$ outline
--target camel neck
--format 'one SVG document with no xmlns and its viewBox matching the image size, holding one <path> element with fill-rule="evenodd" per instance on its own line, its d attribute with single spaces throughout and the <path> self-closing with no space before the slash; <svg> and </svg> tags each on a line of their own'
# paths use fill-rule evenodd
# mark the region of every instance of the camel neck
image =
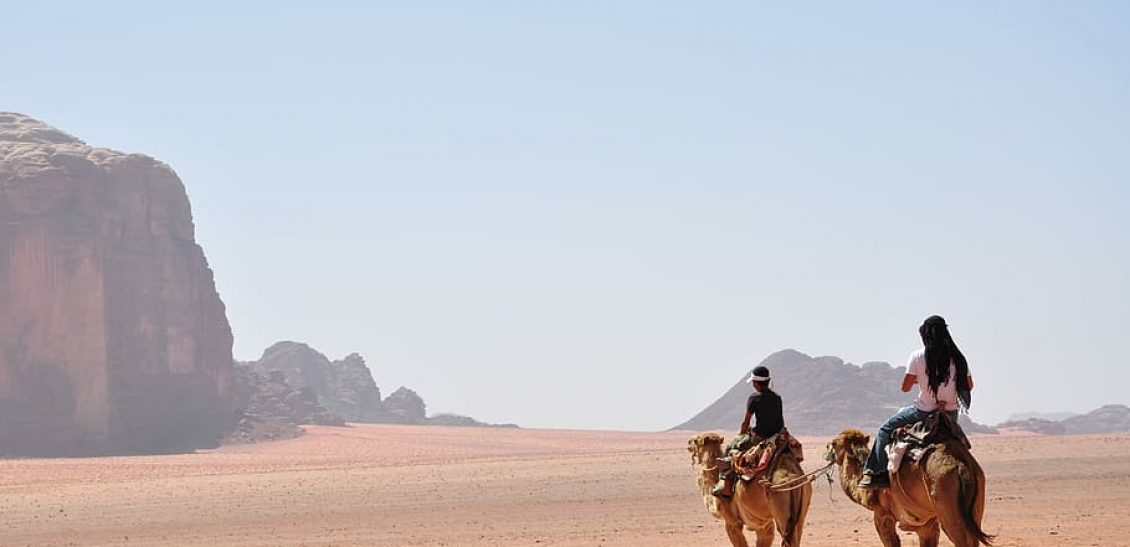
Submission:
<svg viewBox="0 0 1130 547">
<path fill-rule="evenodd" d="M 709 453 L 701 463 L 699 484 L 702 495 L 707 495 L 711 493 L 715 485 L 719 479 L 719 474 L 717 458 L 721 456 L 721 451 Z"/>
<path fill-rule="evenodd" d="M 862 491 L 858 486 L 862 478 L 864 465 L 864 461 L 851 455 L 846 455 L 843 463 L 840 467 L 839 477 L 841 486 L 846 495 L 857 504 L 870 509 L 873 503 L 872 496 Z"/>
</svg>

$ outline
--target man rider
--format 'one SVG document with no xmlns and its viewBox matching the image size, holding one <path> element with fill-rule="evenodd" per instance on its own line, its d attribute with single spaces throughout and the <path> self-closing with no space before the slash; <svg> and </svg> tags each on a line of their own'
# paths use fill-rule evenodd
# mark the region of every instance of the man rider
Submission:
<svg viewBox="0 0 1130 547">
<path fill-rule="evenodd" d="M 751 383 L 754 391 L 747 400 L 745 416 L 740 427 L 739 435 L 731 441 L 727 453 L 731 455 L 733 450 L 738 450 L 738 445 L 754 446 L 780 432 L 784 427 L 782 405 L 782 401 L 779 395 L 769 387 L 770 379 L 770 370 L 764 366 L 756 366 L 746 382 Z M 719 483 L 713 490 L 714 495 L 727 499 L 732 496 L 736 475 L 731 469 L 732 455 L 721 459 L 724 466 Z M 756 418 L 752 431 L 750 426 L 752 418 Z M 744 442 L 748 438 L 750 442 Z"/>
</svg>

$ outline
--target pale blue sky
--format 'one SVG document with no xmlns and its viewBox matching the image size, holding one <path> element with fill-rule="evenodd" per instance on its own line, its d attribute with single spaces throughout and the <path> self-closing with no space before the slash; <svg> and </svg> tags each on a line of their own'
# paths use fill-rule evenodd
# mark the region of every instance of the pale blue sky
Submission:
<svg viewBox="0 0 1130 547">
<path fill-rule="evenodd" d="M 800 9 L 743 2 L 522 2 L 442 3 L 136 2 L 3 2 L 0 30 L 0 108 L 38 117 L 93 144 L 149 154 L 171 164 L 187 185 L 198 229 L 234 329 L 236 358 L 253 359 L 277 339 L 303 340 L 334 358 L 362 352 L 385 393 L 404 383 L 420 392 L 433 410 L 531 426 L 658 430 L 681 422 L 715 399 L 758 360 L 779 349 L 901 364 L 918 343 L 916 327 L 931 312 L 946 315 L 977 379 L 973 418 L 995 423 L 1015 411 L 1085 411 L 1107 402 L 1130 403 L 1130 281 L 1130 8 L 1119 2 L 1032 2 L 948 4 L 826 3 Z"/>
</svg>

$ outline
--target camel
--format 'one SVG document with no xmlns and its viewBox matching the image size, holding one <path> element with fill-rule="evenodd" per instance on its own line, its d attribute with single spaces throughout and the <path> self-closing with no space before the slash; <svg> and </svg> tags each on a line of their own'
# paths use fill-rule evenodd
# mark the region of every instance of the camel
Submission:
<svg viewBox="0 0 1130 547">
<path fill-rule="evenodd" d="M 920 547 L 937 547 L 939 540 L 939 527 L 956 547 L 975 547 L 982 544 L 991 545 L 994 537 L 984 532 L 980 526 L 985 502 L 985 477 L 982 469 L 960 440 L 954 439 L 937 444 L 918 464 L 907 462 L 890 475 L 891 487 L 881 489 L 862 489 L 858 487 L 869 452 L 869 437 L 857 429 L 849 429 L 844 431 L 828 445 L 825 459 L 839 466 L 839 482 L 846 495 L 855 502 L 873 512 L 874 525 L 884 547 L 900 547 L 901 543 L 896 527 L 917 533 Z"/>
<path fill-rule="evenodd" d="M 710 493 L 720 477 L 716 459 L 723 456 L 723 436 L 713 433 L 702 433 L 691 438 L 688 442 L 692 463 L 699 466 L 698 484 L 705 505 L 711 514 L 724 522 L 726 532 L 732 545 L 736 547 L 749 547 L 742 527 L 752 530 L 756 533 L 756 547 L 768 547 L 772 545 L 775 531 L 779 531 L 782 538 L 781 547 L 799 547 L 812 493 L 811 485 L 806 483 L 801 487 L 787 491 L 771 491 L 768 485 L 756 480 L 747 482 L 738 479 L 731 500 L 720 499 Z M 803 471 L 793 455 L 786 451 L 779 458 L 769 480 L 774 484 L 781 484 L 804 475 Z"/>
</svg>

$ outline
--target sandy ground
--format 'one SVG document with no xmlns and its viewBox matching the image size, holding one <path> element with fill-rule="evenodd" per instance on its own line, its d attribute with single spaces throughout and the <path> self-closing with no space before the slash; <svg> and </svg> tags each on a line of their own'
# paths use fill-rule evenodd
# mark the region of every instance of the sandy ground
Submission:
<svg viewBox="0 0 1130 547">
<path fill-rule="evenodd" d="M 176 456 L 0 461 L 0 545 L 581 545 L 660 546 L 727 545 L 721 525 L 703 509 L 684 444 L 690 433 L 630 433 L 361 425 L 348 428 L 313 427 L 300 439 Z M 975 452 L 987 471 L 989 498 L 984 525 L 1003 546 L 1130 546 L 1130 435 L 1060 437 L 1017 436 L 975 437 Z M 879 545 L 867 512 L 849 502 L 840 490 L 818 482 L 803 543 L 809 546 Z M 812 469 L 826 439 L 805 439 Z M 904 545 L 918 544 L 907 534 Z"/>
</svg>

